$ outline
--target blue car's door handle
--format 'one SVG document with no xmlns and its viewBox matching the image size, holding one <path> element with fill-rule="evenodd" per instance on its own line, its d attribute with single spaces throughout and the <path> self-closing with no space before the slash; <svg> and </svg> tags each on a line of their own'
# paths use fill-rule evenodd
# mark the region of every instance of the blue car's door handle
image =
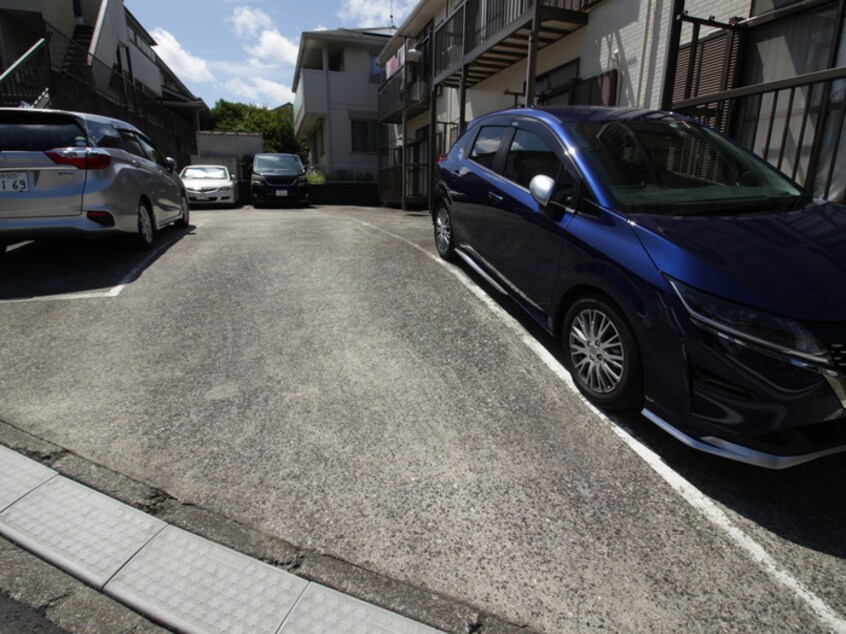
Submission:
<svg viewBox="0 0 846 634">
<path fill-rule="evenodd" d="M 488 198 L 492 201 L 498 203 L 503 201 L 503 197 L 493 192 L 488 192 Z"/>
</svg>

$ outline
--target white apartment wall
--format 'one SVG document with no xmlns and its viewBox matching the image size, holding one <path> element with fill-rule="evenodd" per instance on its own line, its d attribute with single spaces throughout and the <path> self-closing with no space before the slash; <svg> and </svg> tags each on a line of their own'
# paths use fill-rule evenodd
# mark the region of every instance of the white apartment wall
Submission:
<svg viewBox="0 0 846 634">
<path fill-rule="evenodd" d="M 351 118 L 378 120 L 378 84 L 370 82 L 370 53 L 366 49 L 347 47 L 344 53 L 344 72 L 327 71 L 328 79 L 328 92 L 327 99 L 329 111 L 327 119 L 324 140 L 329 162 L 335 165 L 376 168 L 378 157 L 376 152 L 368 153 L 355 153 L 351 151 L 352 143 Z"/>
</svg>

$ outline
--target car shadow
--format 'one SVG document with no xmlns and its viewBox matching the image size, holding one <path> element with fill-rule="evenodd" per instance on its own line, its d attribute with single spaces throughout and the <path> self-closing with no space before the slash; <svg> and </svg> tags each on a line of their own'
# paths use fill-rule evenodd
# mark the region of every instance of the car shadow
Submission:
<svg viewBox="0 0 846 634">
<path fill-rule="evenodd" d="M 128 236 L 113 236 L 97 239 L 75 238 L 45 239 L 9 246 L 5 255 L 0 260 L 0 301 L 22 300 L 80 293 L 101 292 L 105 295 L 113 288 L 133 282 L 160 257 L 187 235 L 193 235 L 195 226 L 168 227 L 156 233 L 156 241 L 151 251 L 140 251 L 134 248 Z"/>
<path fill-rule="evenodd" d="M 772 470 L 736 462 L 697 451 L 676 440 L 637 412 L 623 414 L 604 412 L 609 419 L 659 456 L 661 460 L 707 496 L 768 531 L 798 545 L 842 559 L 846 557 L 846 543 L 842 530 L 846 523 L 846 506 L 844 502 L 843 483 L 846 479 L 846 453 L 828 457 L 783 470 Z M 517 321 L 564 366 L 560 344 L 510 298 L 499 293 L 465 263 L 457 260 L 456 265 L 481 288 L 504 310 Z"/>
</svg>

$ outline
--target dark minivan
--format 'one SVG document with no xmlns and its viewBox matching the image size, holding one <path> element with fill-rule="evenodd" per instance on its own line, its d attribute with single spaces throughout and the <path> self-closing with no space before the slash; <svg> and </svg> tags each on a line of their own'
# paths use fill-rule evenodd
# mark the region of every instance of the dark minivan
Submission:
<svg viewBox="0 0 846 634">
<path fill-rule="evenodd" d="M 305 169 L 299 157 L 295 154 L 273 153 L 261 153 L 254 156 L 251 179 L 251 191 L 253 206 L 259 206 L 265 204 L 282 204 L 293 203 L 300 206 L 308 206 L 308 184 Z"/>
<path fill-rule="evenodd" d="M 558 109 L 521 109 L 492 113 L 473 121 L 439 165 L 433 197 L 433 220 L 437 251 L 446 259 L 458 255 L 495 288 L 509 295 L 562 343 L 563 355 L 577 386 L 589 400 L 608 409 L 641 409 L 645 417 L 688 445 L 709 453 L 773 469 L 786 467 L 846 450 L 846 208 L 815 198 L 764 161 L 717 132 L 684 117 L 658 111 L 577 107 Z"/>
</svg>

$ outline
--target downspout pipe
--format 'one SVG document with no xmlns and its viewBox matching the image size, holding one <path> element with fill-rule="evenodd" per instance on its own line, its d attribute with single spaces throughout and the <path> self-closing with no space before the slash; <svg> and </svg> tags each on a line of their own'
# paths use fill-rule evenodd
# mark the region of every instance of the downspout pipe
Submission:
<svg viewBox="0 0 846 634">
<path fill-rule="evenodd" d="M 673 93 L 681 38 L 682 26 L 682 20 L 685 10 L 685 0 L 673 0 L 665 65 L 664 70 L 664 78 L 661 103 L 661 109 L 666 110 L 672 109 L 673 101 Z"/>
</svg>

